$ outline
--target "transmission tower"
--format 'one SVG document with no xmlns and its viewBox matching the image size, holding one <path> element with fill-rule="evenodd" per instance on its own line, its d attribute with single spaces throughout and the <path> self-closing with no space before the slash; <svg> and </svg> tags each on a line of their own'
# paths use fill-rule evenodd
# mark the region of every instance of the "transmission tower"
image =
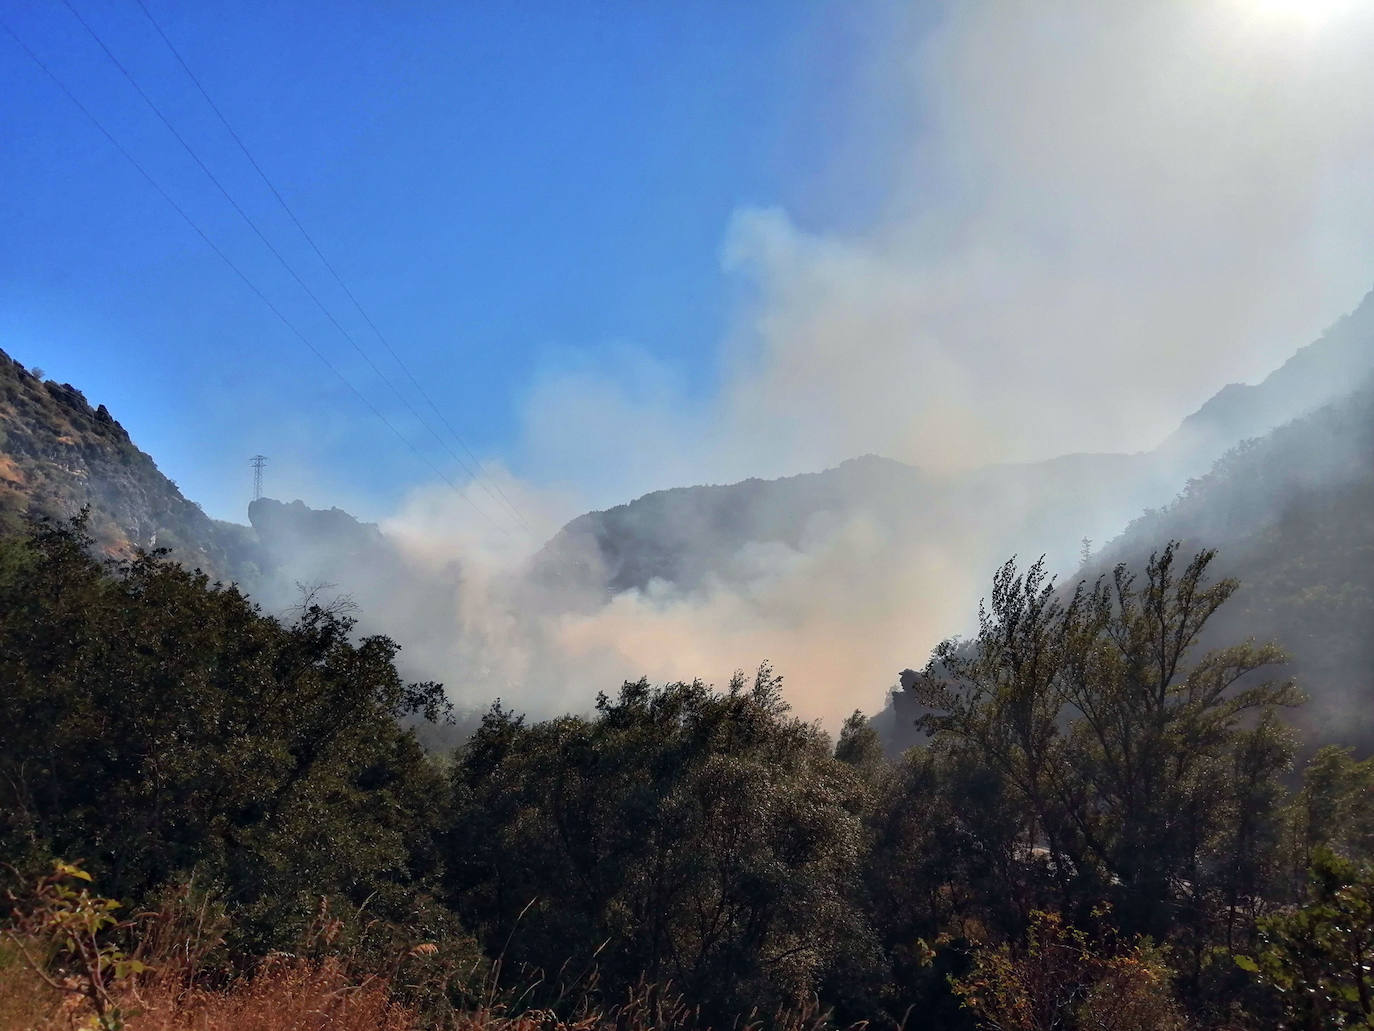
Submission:
<svg viewBox="0 0 1374 1031">
<path fill-rule="evenodd" d="M 267 457 L 262 455 L 255 455 L 250 460 L 250 464 L 254 471 L 253 501 L 261 499 L 263 495 L 263 471 L 265 466 L 268 461 Z"/>
</svg>

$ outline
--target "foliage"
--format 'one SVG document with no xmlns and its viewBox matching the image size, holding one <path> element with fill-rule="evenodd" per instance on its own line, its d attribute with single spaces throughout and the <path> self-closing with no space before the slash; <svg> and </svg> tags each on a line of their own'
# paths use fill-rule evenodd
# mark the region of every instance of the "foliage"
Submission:
<svg viewBox="0 0 1374 1031">
<path fill-rule="evenodd" d="M 652 689 L 646 681 L 625 684 L 616 698 L 600 697 L 594 719 L 567 717 L 532 726 L 496 706 L 454 766 L 455 829 L 448 852 L 458 911 L 507 962 L 553 973 L 568 961 L 577 969 L 592 969 L 613 993 L 641 978 L 670 981 L 713 1014 L 740 1012 L 754 1005 L 796 1004 L 810 994 L 842 953 L 868 947 L 852 893 L 860 855 L 863 787 L 849 766 L 832 758 L 828 741 L 817 728 L 788 716 L 777 678 L 765 665 L 749 683 L 739 674 L 722 694 L 696 681 Z"/>
<path fill-rule="evenodd" d="M 56 861 L 53 872 L 35 881 L 29 898 L 16 901 L 5 934 L 23 962 L 48 988 L 82 996 L 94 1012 L 93 1027 L 112 1030 L 123 1027 L 124 1014 L 116 999 L 120 983 L 148 969 L 142 961 L 126 953 L 114 939 L 115 933 L 135 927 L 136 920 L 121 920 L 114 914 L 122 907 L 118 901 L 94 895 L 82 882 L 90 882 L 91 876 L 78 865 Z"/>
<path fill-rule="evenodd" d="M 998 571 L 989 608 L 981 610 L 979 636 L 967 645 L 948 641 L 936 651 L 918 690 L 931 711 L 921 722 L 938 739 L 968 751 L 997 771 L 1020 803 L 1022 855 L 1041 855 L 1061 905 L 1081 909 L 1110 898 L 1128 931 L 1158 935 L 1174 930 L 1180 907 L 1202 921 L 1209 903 L 1219 901 L 1232 911 L 1260 888 L 1256 851 L 1278 832 L 1265 822 L 1292 750 L 1274 715 L 1300 698 L 1290 683 L 1256 678 L 1283 656 L 1276 647 L 1242 643 L 1191 657 L 1204 625 L 1237 589 L 1233 581 L 1206 582 L 1213 553 L 1205 550 L 1183 565 L 1172 543 L 1149 560 L 1142 583 L 1124 566 L 1063 600 L 1038 563 L 1021 575 L 1011 562 Z"/>
<path fill-rule="evenodd" d="M 1162 951 L 1143 940 L 1121 949 L 1109 942 L 1096 941 L 1084 931 L 1068 926 L 1057 914 L 1038 912 L 1032 914 L 1024 948 L 1014 949 L 1007 945 L 977 948 L 971 973 L 951 981 L 955 993 L 986 1028 L 1008 1031 L 1180 1031 L 1187 1025 L 1180 1007 L 1172 997 L 1171 974 Z"/>
<path fill-rule="evenodd" d="M 727 685 L 627 683 L 587 714 L 532 723 L 496 704 L 446 765 L 426 756 L 407 725 L 444 716 L 440 687 L 401 680 L 388 638 L 359 636 L 345 613 L 306 602 L 289 623 L 263 615 L 237 591 L 150 554 L 100 562 L 81 524 L 37 525 L 0 542 L 0 847 L 13 902 L 0 916 L 0 1031 L 118 1017 L 130 1028 L 407 1028 L 823 1028 L 860 1020 L 940 1028 L 1178 1028 L 1257 1026 L 1356 1026 L 1367 1017 L 1374 763 L 1341 748 L 1318 751 L 1296 793 L 1285 784 L 1293 747 L 1279 715 L 1298 699 L 1293 685 L 1268 677 L 1281 652 L 1246 641 L 1204 649 L 1237 585 L 1209 578 L 1211 551 L 1185 561 L 1172 543 L 1134 575 L 1126 566 L 1071 593 L 1056 589 L 1040 565 L 999 570 L 975 639 L 943 643 L 917 681 L 929 740 L 893 761 L 861 713 L 845 722 L 837 742 L 789 712 L 771 666 Z M 62 1009 L 74 985 L 85 1002 Z M 1314 866 L 1310 887 L 1293 873 Z"/>
<path fill-rule="evenodd" d="M 1304 870 L 1311 864 L 1315 853 L 1324 847 L 1346 856 L 1374 856 L 1374 757 L 1356 762 L 1352 749 L 1329 746 L 1317 751 L 1308 763 L 1304 773 L 1303 789 L 1297 801 L 1297 820 L 1300 839 L 1300 863 Z"/>
<path fill-rule="evenodd" d="M 1255 957 L 1238 956 L 1236 962 L 1279 992 L 1287 1027 L 1300 1031 L 1374 1027 L 1374 886 L 1374 865 L 1354 863 L 1320 847 L 1313 856 L 1308 897 L 1297 907 L 1268 915 L 1259 921 L 1260 946 Z"/>
<path fill-rule="evenodd" d="M 1351 700 L 1368 696 L 1374 664 L 1374 589 L 1374 523 L 1368 516 L 1374 501 L 1374 380 L 1366 376 L 1349 396 L 1311 412 L 1261 438 L 1242 443 L 1216 463 L 1208 474 L 1191 482 L 1173 504 L 1138 519 L 1106 550 L 1112 561 L 1141 562 L 1157 542 L 1172 537 L 1221 549 L 1218 566 L 1245 586 L 1209 626 L 1202 647 L 1249 635 L 1282 641 L 1293 657 L 1290 669 L 1303 680 L 1312 702 L 1290 717 L 1313 747 L 1329 742 L 1356 747 L 1366 754 L 1374 744 L 1374 707 Z M 1370 354 L 1367 325 L 1350 342 L 1360 355 Z"/>
<path fill-rule="evenodd" d="M 341 913 L 407 920 L 437 873 L 431 828 L 442 811 L 444 780 L 396 720 L 410 713 L 438 716 L 443 697 L 437 684 L 405 685 L 391 663 L 397 647 L 385 637 L 352 640 L 350 621 L 315 606 L 289 627 L 262 615 L 242 595 L 149 554 L 105 567 L 89 557 L 81 527 L 35 525 L 25 538 L 0 540 L 0 750 L 0 850 L 32 869 L 50 856 L 82 855 L 112 897 L 138 902 L 191 873 L 218 890 L 235 915 L 234 937 L 241 949 L 260 950 L 292 943 L 325 894 Z"/>
</svg>

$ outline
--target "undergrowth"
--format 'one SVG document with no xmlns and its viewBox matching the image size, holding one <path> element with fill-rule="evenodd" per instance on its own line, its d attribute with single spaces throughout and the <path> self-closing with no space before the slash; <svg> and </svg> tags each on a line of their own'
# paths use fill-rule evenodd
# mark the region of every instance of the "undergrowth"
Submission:
<svg viewBox="0 0 1374 1031">
<path fill-rule="evenodd" d="M 480 973 L 479 983 L 462 982 L 434 945 L 425 943 L 403 950 L 379 973 L 354 954 L 329 952 L 337 925 L 323 903 L 315 923 L 302 938 L 299 954 L 278 953 L 262 958 L 246 969 L 227 963 L 221 950 L 227 922 L 211 901 L 188 886 L 166 893 L 158 909 L 124 916 L 118 903 L 95 893 L 80 865 L 57 863 L 52 874 L 33 882 L 23 895 L 10 895 L 6 918 L 0 922 L 0 1031 L 664 1031 L 681 1029 L 706 1030 L 697 1010 L 669 986 L 640 984 L 609 1006 L 601 997 L 595 971 L 574 979 L 555 978 L 552 985 L 530 970 L 503 987 L 499 961 Z M 740 1015 L 730 1031 L 821 1031 L 832 1026 L 818 1006 Z"/>
</svg>

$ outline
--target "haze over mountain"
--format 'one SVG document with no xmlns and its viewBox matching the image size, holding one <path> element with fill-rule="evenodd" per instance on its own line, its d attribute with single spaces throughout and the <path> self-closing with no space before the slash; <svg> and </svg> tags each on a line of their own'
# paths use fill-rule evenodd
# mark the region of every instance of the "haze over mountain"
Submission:
<svg viewBox="0 0 1374 1031">
<path fill-rule="evenodd" d="M 567 525 L 535 561 L 536 577 L 619 615 L 628 639 L 650 626 L 665 631 L 653 641 L 658 654 L 673 650 L 678 623 L 696 626 L 703 636 L 790 645 L 800 668 L 767 651 L 803 683 L 803 695 L 835 716 L 845 700 L 869 709 L 860 684 L 890 683 L 901 665 L 919 660 L 939 637 L 962 631 L 994 568 L 1013 552 L 1029 558 L 1045 554 L 1049 568 L 1067 576 L 1078 566 L 1083 539 L 1110 541 L 1143 511 L 1163 507 L 1240 441 L 1261 436 L 1339 397 L 1374 372 L 1374 295 L 1367 295 L 1358 308 L 1256 385 L 1233 384 L 1223 389 L 1153 451 L 1128 455 L 1072 455 L 1039 463 L 993 466 L 961 473 L 932 474 L 880 458 L 858 459 L 825 473 L 774 481 L 661 492 L 607 511 L 585 515 Z M 1374 454 L 1357 434 L 1340 447 L 1279 448 L 1254 461 L 1271 465 L 1265 482 L 1343 483 Z M 1207 534 L 1159 521 L 1153 542 L 1137 530 L 1134 551 L 1162 546 L 1171 536 L 1186 537 L 1193 546 L 1241 547 L 1243 539 L 1224 520 Z M 1285 512 L 1285 492 L 1274 488 L 1250 509 L 1251 526 L 1266 527 Z M 1359 612 L 1335 613 L 1332 631 L 1358 640 Z M 946 612 L 942 625 L 931 626 L 932 589 Z M 1358 664 L 1340 661 L 1340 676 L 1348 681 Z M 1314 668 L 1315 655 L 1308 649 L 1299 668 Z M 1358 394 L 1347 403 L 1357 410 L 1370 399 Z M 1319 454 L 1336 465 L 1308 460 Z M 1265 622 L 1280 634 L 1284 624 Z"/>
<path fill-rule="evenodd" d="M 0 25 L 0 886 L 0 1031 L 41 1027 L 411 1029 L 654 1031 L 1059 1028 L 1063 1031 L 1302 1031 L 1374 1021 L 1374 590 L 1374 0 L 885 0 L 558 4 L 65 0 L 7 4 Z"/>
<path fill-rule="evenodd" d="M 772 542 L 800 552 L 816 534 L 816 519 L 863 509 L 888 530 L 948 541 L 970 533 L 994 553 L 969 556 L 982 567 L 1002 549 L 1045 552 L 1054 568 L 1069 568 L 1084 536 L 1099 541 L 1114 535 L 1135 513 L 1166 500 L 1240 441 L 1262 435 L 1347 393 L 1374 367 L 1374 296 L 1373 292 L 1316 341 L 1304 347 L 1258 384 L 1229 383 L 1152 451 L 1132 454 L 1076 454 L 1036 463 L 996 465 L 957 473 L 926 473 L 905 464 L 873 456 L 852 460 L 828 472 L 771 481 L 752 480 L 727 487 L 701 487 L 658 492 L 606 511 L 590 513 L 570 522 L 535 560 L 537 574 L 550 582 L 604 589 L 611 595 L 663 581 L 681 590 L 694 590 L 713 579 L 748 575 L 735 560 L 750 544 Z M 590 549 L 595 560 L 580 565 Z"/>
<path fill-rule="evenodd" d="M 40 383 L 16 362 L 5 363 L 6 507 L 65 515 L 91 504 L 95 529 L 110 551 L 168 545 L 179 559 L 240 582 L 271 611 L 288 609 L 308 593 L 351 600 L 365 628 L 389 632 L 405 647 L 401 663 L 410 675 L 444 680 L 460 706 L 479 707 L 497 695 L 538 712 L 583 705 L 596 691 L 627 678 L 724 677 L 770 657 L 789 678 L 790 696 L 804 714 L 834 723 L 852 708 L 878 709 L 897 669 L 917 662 L 940 638 L 962 631 L 992 569 L 1010 554 L 1046 555 L 1050 568 L 1068 575 L 1080 562 L 1084 539 L 1113 542 L 1093 558 L 1095 565 L 1156 547 L 1172 537 L 1223 549 L 1223 567 L 1258 578 L 1233 611 L 1285 639 L 1329 703 L 1337 681 L 1356 691 L 1367 607 L 1351 577 L 1361 562 L 1318 559 L 1300 511 L 1327 511 L 1314 499 L 1336 490 L 1333 555 L 1363 549 L 1357 494 L 1367 486 L 1371 392 L 1350 389 L 1374 372 L 1374 294 L 1258 384 L 1225 386 L 1153 451 L 1133 454 L 1083 454 L 955 472 L 931 472 L 878 456 L 857 457 L 823 473 L 663 491 L 570 521 L 529 560 L 501 557 L 448 539 L 441 519 L 418 508 L 375 526 L 332 511 L 264 499 L 249 506 L 251 529 L 209 520 L 162 476 L 103 410 L 92 411 L 74 387 Z M 1331 736 L 1332 702 L 1311 717 Z M 1293 615 L 1299 594 L 1323 620 Z M 1339 596 L 1324 609 L 1312 597 Z"/>
<path fill-rule="evenodd" d="M 1374 251 L 1372 17 L 1362 4 L 1217 1 L 1139 5 L 913 5 L 867 1 L 798 14 L 794 5 L 752 4 L 724 16 L 651 8 L 593 24 L 563 12 L 513 36 L 501 17 L 350 5 L 319 20 L 241 7 L 155 12 L 28 7 L 14 15 L 4 128 L 25 144 L 0 153 L 7 184 L 0 330 L 8 350 L 97 396 L 209 514 L 242 519 L 247 455 L 269 453 L 268 493 L 374 522 L 259 505 L 251 536 L 204 521 L 174 489 L 125 490 L 113 442 L 110 546 L 170 542 L 197 526 L 185 558 L 247 583 L 274 610 L 324 582 L 353 595 L 366 621 L 401 637 L 408 671 L 443 677 L 466 704 L 503 694 L 544 713 L 577 706 L 626 675 L 723 678 L 772 656 L 802 712 L 833 721 L 875 695 L 938 638 L 963 627 L 992 567 L 1013 551 L 1076 567 L 1082 538 L 1109 540 L 1144 509 L 1163 507 L 1230 446 L 1295 417 L 1353 382 L 1366 357 L 1368 307 L 1266 379 L 1368 287 Z M 86 472 L 55 428 L 42 442 L 43 476 Z M 68 501 L 95 497 L 76 476 Z M 366 39 L 372 64 L 346 59 Z"/>
</svg>

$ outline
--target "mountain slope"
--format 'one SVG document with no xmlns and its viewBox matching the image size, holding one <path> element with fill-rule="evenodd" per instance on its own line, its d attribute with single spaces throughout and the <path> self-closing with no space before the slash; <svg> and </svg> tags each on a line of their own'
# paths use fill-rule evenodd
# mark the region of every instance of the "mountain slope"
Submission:
<svg viewBox="0 0 1374 1031">
<path fill-rule="evenodd" d="M 1208 474 L 1192 482 L 1172 504 L 1138 518 L 1094 561 L 1092 573 L 1119 561 L 1137 563 L 1165 540 L 1180 539 L 1187 549 L 1216 547 L 1218 574 L 1237 577 L 1242 587 L 1218 615 L 1207 645 L 1245 635 L 1279 642 L 1293 656 L 1288 670 L 1311 696 L 1308 704 L 1295 718 L 1325 740 L 1369 747 L 1374 741 L 1374 386 L 1373 377 L 1351 395 L 1229 452 Z"/>
<path fill-rule="evenodd" d="M 1143 481 L 1140 455 L 1075 455 L 1040 464 L 999 466 L 955 476 L 931 474 L 889 459 L 870 456 L 851 460 L 827 471 L 768 481 L 754 479 L 731 485 L 682 488 L 652 493 L 625 505 L 583 515 L 566 526 L 533 561 L 535 581 L 575 598 L 603 601 L 621 592 L 660 589 L 691 593 L 706 584 L 743 585 L 760 574 L 759 560 L 771 548 L 790 554 L 811 554 L 851 527 L 861 526 L 895 546 L 926 540 L 939 545 L 950 559 L 979 568 L 1015 547 L 1051 552 L 1059 562 L 1068 562 L 1078 553 L 1082 536 L 1109 533 L 1156 494 Z M 1066 535 L 1063 526 L 1082 527 Z"/>
<path fill-rule="evenodd" d="M 1374 369 L 1374 291 L 1351 312 L 1257 385 L 1230 384 L 1207 402 L 1154 451 L 1140 454 L 1077 454 L 1036 463 L 993 466 L 953 475 L 932 475 L 891 460 L 866 456 L 825 472 L 772 481 L 750 480 L 727 486 L 706 486 L 657 492 L 603 512 L 588 513 L 566 525 L 535 560 L 537 576 L 578 596 L 609 597 L 627 590 L 645 591 L 655 582 L 690 591 L 706 581 L 736 579 L 741 555 L 760 545 L 775 544 L 804 551 L 820 525 L 869 518 L 897 536 L 935 538 L 951 543 L 953 557 L 982 570 L 1013 552 L 1046 556 L 1052 568 L 1074 568 L 1083 538 L 1109 539 L 1142 510 L 1159 505 L 1242 440 L 1263 434 L 1343 394 Z"/>
<path fill-rule="evenodd" d="M 250 529 L 210 519 L 158 470 L 152 459 L 133 444 L 128 434 L 101 404 L 93 409 L 75 386 L 41 380 L 0 350 L 0 530 L 12 530 L 25 515 L 65 520 L 89 506 L 89 528 L 106 554 L 124 556 L 139 548 L 167 548 L 176 559 L 221 578 L 244 581 L 255 577 L 260 559 Z"/>
<path fill-rule="evenodd" d="M 1300 349 L 1261 383 L 1253 385 L 1235 383 L 1227 385 L 1187 419 L 1172 436 L 1161 445 L 1160 452 L 1169 455 L 1195 455 L 1209 459 L 1218 457 L 1238 441 L 1261 435 L 1343 395 L 1374 368 L 1374 290 L 1352 312 L 1338 319 L 1318 340 Z"/>
</svg>

